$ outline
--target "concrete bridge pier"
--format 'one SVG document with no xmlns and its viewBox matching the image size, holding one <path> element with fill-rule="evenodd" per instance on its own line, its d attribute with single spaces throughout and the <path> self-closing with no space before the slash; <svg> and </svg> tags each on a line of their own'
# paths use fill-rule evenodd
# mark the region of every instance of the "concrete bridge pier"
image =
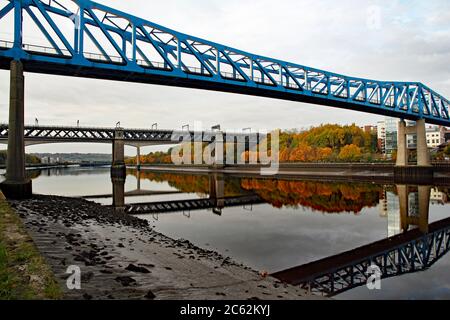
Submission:
<svg viewBox="0 0 450 320">
<path fill-rule="evenodd" d="M 398 140 L 397 161 L 396 166 L 408 166 L 408 152 L 407 135 L 417 134 L 417 166 L 423 167 L 427 167 L 431 166 L 430 154 L 428 148 L 426 138 L 426 124 L 424 119 L 416 120 L 416 126 L 407 126 L 405 121 L 401 120 L 398 125 Z"/>
<path fill-rule="evenodd" d="M 429 150 L 427 145 L 426 132 L 426 124 L 424 119 L 421 119 L 416 122 L 417 144 L 417 165 L 420 166 L 431 166 L 431 159 Z"/>
<path fill-rule="evenodd" d="M 141 168 L 141 151 L 140 146 L 135 147 L 137 148 L 137 159 L 136 157 L 137 161 L 136 163 L 137 165 L 137 170 L 139 171 Z"/>
<path fill-rule="evenodd" d="M 124 159 L 124 145 L 125 147 L 124 138 L 124 133 L 122 129 L 118 129 L 116 130 L 115 131 L 115 135 L 113 143 L 113 152 L 111 172 L 112 176 L 126 176 L 126 167 Z"/>
<path fill-rule="evenodd" d="M 25 153 L 24 130 L 24 87 L 25 83 L 23 71 L 23 64 L 19 61 L 13 60 L 10 64 L 10 93 L 9 116 L 9 129 L 8 138 L 7 161 L 6 180 L 0 186 L 1 190 L 7 198 L 16 199 L 24 199 L 32 196 L 32 181 L 26 177 L 25 166 Z"/>
<path fill-rule="evenodd" d="M 398 126 L 398 133 L 397 146 L 398 144 L 397 153 L 397 158 L 396 165 L 399 166 L 407 166 L 408 164 L 408 151 L 407 146 L 406 123 L 403 119 L 399 121 Z"/>
<path fill-rule="evenodd" d="M 414 126 L 407 126 L 404 120 L 400 120 L 398 127 L 398 139 L 397 160 L 394 172 L 396 181 L 403 184 L 413 183 L 419 181 L 423 183 L 432 183 L 434 172 L 430 158 L 430 153 L 428 149 L 426 138 L 426 124 L 424 119 L 418 120 Z M 409 165 L 409 160 L 407 136 L 410 135 L 417 135 L 417 165 Z"/>
</svg>

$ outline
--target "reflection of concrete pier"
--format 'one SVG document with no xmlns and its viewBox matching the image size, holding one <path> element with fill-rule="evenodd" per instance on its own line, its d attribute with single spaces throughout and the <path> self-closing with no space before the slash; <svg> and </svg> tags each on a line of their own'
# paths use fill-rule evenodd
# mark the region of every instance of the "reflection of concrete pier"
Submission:
<svg viewBox="0 0 450 320">
<path fill-rule="evenodd" d="M 214 211 L 216 213 L 221 215 L 221 211 L 224 207 L 224 197 L 225 199 L 224 191 L 225 187 L 224 176 L 220 174 L 211 174 L 209 180 L 209 197 L 213 202 L 215 206 Z"/>
<path fill-rule="evenodd" d="M 429 208 L 430 202 L 431 186 L 418 186 L 416 190 L 411 190 L 409 186 L 405 185 L 398 185 L 397 187 L 399 200 L 401 228 L 402 232 L 406 232 L 411 228 L 418 227 L 421 232 L 426 233 L 428 232 L 428 228 Z"/>
<path fill-rule="evenodd" d="M 113 187 L 113 207 L 118 211 L 124 211 L 125 209 L 125 176 L 122 176 L 118 175 L 116 176 L 112 176 L 111 179 Z"/>
<path fill-rule="evenodd" d="M 426 233 L 428 230 L 428 215 L 431 198 L 431 186 L 425 186 L 397 185 L 396 187 L 397 195 L 392 191 L 385 191 L 384 196 L 380 203 L 381 216 L 387 218 L 388 228 L 388 237 L 394 236 L 407 231 L 413 228 L 418 227 L 421 232 Z"/>
</svg>

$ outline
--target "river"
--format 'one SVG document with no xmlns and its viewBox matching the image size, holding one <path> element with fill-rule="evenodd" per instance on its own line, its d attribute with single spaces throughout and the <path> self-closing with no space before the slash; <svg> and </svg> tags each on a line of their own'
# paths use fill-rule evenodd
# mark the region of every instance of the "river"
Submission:
<svg viewBox="0 0 450 320">
<path fill-rule="evenodd" d="M 256 196 L 259 200 L 235 206 L 221 208 L 220 201 L 216 208 L 147 214 L 139 215 L 143 219 L 147 219 L 156 230 L 174 239 L 187 239 L 199 247 L 212 250 L 259 271 L 273 273 L 303 265 L 332 256 L 400 234 L 405 231 L 399 195 L 402 189 L 397 186 L 368 183 L 356 183 L 266 179 L 247 177 L 222 177 L 220 186 L 223 198 L 243 199 Z M 336 299 L 450 299 L 450 254 L 444 254 L 420 272 L 401 272 L 381 281 L 381 290 L 370 290 L 365 286 L 345 289 L 339 294 L 332 296 Z M 207 199 L 211 193 L 211 177 L 204 175 L 129 171 L 123 186 L 125 206 L 130 206 L 134 204 L 184 200 Z M 121 202 L 113 197 L 113 189 L 109 168 L 67 168 L 36 171 L 28 171 L 33 179 L 33 192 L 40 194 L 78 197 L 82 196 L 108 206 Z M 408 214 L 418 218 L 408 220 L 407 230 L 419 229 L 426 233 L 427 225 L 450 217 L 450 188 L 429 186 L 429 202 L 425 214 L 419 210 L 421 196 L 418 187 L 410 186 L 407 190 Z"/>
</svg>

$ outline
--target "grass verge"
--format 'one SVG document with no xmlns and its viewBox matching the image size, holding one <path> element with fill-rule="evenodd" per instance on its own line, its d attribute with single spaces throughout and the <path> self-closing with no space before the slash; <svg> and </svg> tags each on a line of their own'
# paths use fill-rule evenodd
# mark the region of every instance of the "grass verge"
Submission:
<svg viewBox="0 0 450 320">
<path fill-rule="evenodd" d="M 54 277 L 50 268 L 35 246 L 32 240 L 26 231 L 20 218 L 15 211 L 11 208 L 0 191 L 0 300 L 23 300 L 46 299 L 58 299 L 62 298 L 62 291 Z"/>
</svg>

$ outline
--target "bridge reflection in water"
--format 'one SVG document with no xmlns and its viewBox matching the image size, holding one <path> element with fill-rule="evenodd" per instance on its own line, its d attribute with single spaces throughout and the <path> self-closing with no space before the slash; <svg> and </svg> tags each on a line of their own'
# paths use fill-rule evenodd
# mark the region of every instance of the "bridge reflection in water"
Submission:
<svg viewBox="0 0 450 320">
<path fill-rule="evenodd" d="M 200 210 L 211 209 L 215 214 L 222 215 L 222 209 L 227 207 L 242 206 L 265 203 L 257 194 L 249 193 L 244 195 L 225 197 L 225 187 L 224 176 L 221 174 L 213 174 L 209 176 L 208 197 L 204 198 L 176 200 L 153 202 L 129 204 L 125 204 L 125 198 L 133 194 L 139 195 L 152 194 L 152 191 L 140 191 L 141 171 L 137 170 L 136 176 L 138 183 L 138 189 L 129 193 L 125 193 L 125 176 L 112 176 L 113 194 L 113 207 L 117 210 L 136 215 L 145 214 L 159 214 L 179 212 L 188 212 Z M 159 195 L 179 193 L 180 192 L 171 192 L 166 192 L 153 193 Z"/>
<path fill-rule="evenodd" d="M 429 224 L 429 217 L 431 186 L 426 186 L 396 185 L 398 186 L 384 188 L 379 197 L 383 216 L 387 216 L 388 224 L 387 232 L 388 238 L 345 252 L 319 260 L 282 271 L 273 273 L 272 276 L 284 282 L 300 286 L 314 294 L 333 296 L 366 284 L 372 273 L 368 273 L 369 267 L 376 265 L 380 268 L 382 279 L 403 275 L 428 269 L 447 253 L 450 249 L 450 218 Z M 256 189 L 244 188 L 244 194 L 226 196 L 224 176 L 219 174 L 215 174 L 208 176 L 207 198 L 172 200 L 131 204 L 125 204 L 125 198 L 134 194 L 151 194 L 151 191 L 140 190 L 141 171 L 137 171 L 138 190 L 124 193 L 125 177 L 112 177 L 113 191 L 113 205 L 116 210 L 136 215 L 142 215 L 149 214 L 154 215 L 180 212 L 187 213 L 209 209 L 220 215 L 225 207 L 242 206 L 267 203 L 263 193 L 258 193 Z M 249 184 L 249 180 L 241 179 L 240 184 Z M 301 184 L 306 182 L 298 181 L 293 183 Z M 372 192 L 379 193 L 375 188 Z M 274 183 L 270 180 L 267 184 Z"/>
<path fill-rule="evenodd" d="M 272 274 L 276 278 L 288 283 L 297 285 L 308 290 L 312 293 L 328 296 L 333 296 L 366 284 L 373 273 L 369 272 L 370 267 L 376 265 L 380 270 L 382 279 L 393 277 L 409 273 L 424 271 L 432 266 L 450 250 L 450 218 L 429 224 L 430 186 L 421 186 L 413 187 L 405 185 L 397 185 L 399 205 L 388 209 L 388 214 L 400 217 L 400 223 L 395 223 L 395 219 L 390 219 L 389 223 L 394 221 L 394 226 L 388 225 L 389 232 L 399 233 L 392 237 L 333 256 Z"/>
</svg>

